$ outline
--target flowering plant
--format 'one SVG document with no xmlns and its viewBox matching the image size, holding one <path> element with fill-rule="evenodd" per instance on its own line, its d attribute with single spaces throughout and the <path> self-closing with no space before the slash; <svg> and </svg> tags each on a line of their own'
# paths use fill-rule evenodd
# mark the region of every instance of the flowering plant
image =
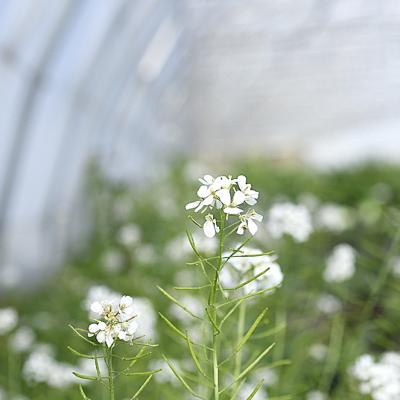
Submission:
<svg viewBox="0 0 400 400">
<path fill-rule="evenodd" d="M 96 376 L 85 375 L 74 371 L 75 376 L 84 380 L 97 381 L 106 387 L 110 400 L 115 400 L 115 387 L 114 382 L 116 377 L 120 375 L 133 376 L 145 376 L 146 378 L 144 382 L 131 399 L 136 399 L 148 384 L 155 373 L 159 372 L 159 370 L 146 371 L 135 371 L 134 368 L 137 362 L 151 353 L 145 350 L 154 346 L 149 342 L 146 343 L 141 341 L 141 337 L 136 335 L 138 328 L 137 317 L 138 317 L 133 299 L 129 296 L 123 296 L 117 299 L 113 296 L 108 299 L 93 302 L 90 307 L 91 314 L 94 320 L 89 326 L 87 330 L 71 327 L 76 334 L 86 342 L 91 344 L 95 349 L 94 354 L 83 354 L 70 347 L 68 347 L 71 352 L 82 358 L 94 360 L 96 371 Z M 134 356 L 130 357 L 116 355 L 114 351 L 120 342 L 125 342 L 133 346 L 140 347 Z M 129 364 L 121 370 L 116 372 L 113 367 L 113 362 L 115 358 Z M 103 376 L 99 364 L 99 360 L 103 360 L 107 368 L 108 376 Z M 80 385 L 80 392 L 83 399 L 89 399 Z"/>
<path fill-rule="evenodd" d="M 193 262 L 187 262 L 188 266 L 197 270 L 203 282 L 200 286 L 175 287 L 176 292 L 187 291 L 198 294 L 205 304 L 203 312 L 196 314 L 176 296 L 159 287 L 161 292 L 190 318 L 199 322 L 198 330 L 204 334 L 199 335 L 183 330 L 166 316 L 160 314 L 167 325 L 186 345 L 195 369 L 195 377 L 178 369 L 170 359 L 164 356 L 166 362 L 182 386 L 195 398 L 218 400 L 224 398 L 234 399 L 238 396 L 244 398 L 241 391 L 248 388 L 248 383 L 251 373 L 271 350 L 275 344 L 268 344 L 261 352 L 250 358 L 249 353 L 244 351 L 267 313 L 267 308 L 263 309 L 247 328 L 246 305 L 248 301 L 275 289 L 282 282 L 283 276 L 274 256 L 255 249 L 251 249 L 246 246 L 258 229 L 256 222 L 262 221 L 262 216 L 258 214 L 252 206 L 256 205 L 259 195 L 251 186 L 243 175 L 236 178 L 229 176 L 219 176 L 215 178 L 208 174 L 199 179 L 201 185 L 197 192 L 199 199 L 186 205 L 186 209 L 207 214 L 203 222 L 198 222 L 192 214 L 190 218 L 209 238 L 218 237 L 217 253 L 212 256 L 204 256 L 198 248 L 191 232 L 187 232 L 188 240 L 197 260 Z M 230 238 L 236 234 L 242 236 L 247 231 L 251 234 L 243 242 L 233 246 L 228 245 Z M 257 381 L 245 398 L 252 399 L 263 386 L 263 379 Z M 236 316 L 239 322 L 233 322 Z M 232 325 L 236 325 L 236 329 L 232 329 Z"/>
</svg>

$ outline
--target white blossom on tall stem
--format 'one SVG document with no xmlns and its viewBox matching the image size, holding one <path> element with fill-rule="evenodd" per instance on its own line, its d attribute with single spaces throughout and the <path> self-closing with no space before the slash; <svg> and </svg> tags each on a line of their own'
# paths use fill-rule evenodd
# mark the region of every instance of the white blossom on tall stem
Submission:
<svg viewBox="0 0 400 400">
<path fill-rule="evenodd" d="M 257 226 L 255 222 L 262 222 L 262 216 L 256 213 L 254 209 L 242 210 L 245 203 L 249 205 L 256 205 L 259 193 L 252 189 L 245 176 L 241 175 L 235 179 L 230 176 L 219 176 L 215 178 L 210 175 L 206 175 L 199 179 L 201 185 L 197 192 L 200 199 L 196 201 L 188 203 L 185 208 L 188 210 L 194 209 L 195 212 L 201 211 L 203 212 L 208 209 L 212 212 L 214 208 L 218 210 L 222 210 L 227 219 L 231 216 L 237 216 L 239 219 L 239 224 L 236 232 L 241 235 L 247 230 L 253 235 L 257 232 Z M 220 228 L 217 221 L 211 213 L 206 215 L 203 227 L 204 232 L 207 237 L 213 237 L 219 232 Z"/>
<path fill-rule="evenodd" d="M 89 325 L 88 330 L 88 336 L 91 337 L 95 336 L 97 341 L 100 343 L 106 343 L 107 347 L 111 347 L 117 339 L 125 341 L 133 341 L 135 332 L 137 331 L 138 325 L 135 320 L 136 316 L 133 304 L 133 299 L 129 296 L 122 296 L 118 303 L 112 301 L 94 302 L 91 306 L 91 311 L 98 316 L 97 322 Z"/>
</svg>

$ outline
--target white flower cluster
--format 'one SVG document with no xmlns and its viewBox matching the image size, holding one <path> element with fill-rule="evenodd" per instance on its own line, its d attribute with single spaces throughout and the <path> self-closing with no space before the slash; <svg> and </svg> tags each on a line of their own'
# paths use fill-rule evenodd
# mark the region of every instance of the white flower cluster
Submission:
<svg viewBox="0 0 400 400">
<path fill-rule="evenodd" d="M 74 366 L 67 363 L 58 362 L 54 357 L 54 350 L 48 345 L 42 345 L 44 344 L 36 346 L 38 347 L 30 354 L 25 363 L 23 369 L 23 375 L 26 380 L 41 383 L 45 383 L 49 386 L 60 389 L 65 388 L 77 382 L 78 380 L 72 373 L 74 370 Z"/>
<path fill-rule="evenodd" d="M 134 306 L 137 316 L 135 319 L 138 324 L 136 335 L 139 336 L 145 336 L 150 339 L 156 339 L 157 334 L 156 327 L 157 315 L 151 302 L 146 298 L 135 297 L 134 302 Z M 101 285 L 96 285 L 89 288 L 86 298 L 83 305 L 85 309 L 89 312 L 89 318 L 96 319 L 97 314 L 91 310 L 91 305 L 96 302 L 111 301 L 115 304 L 118 304 L 122 296 L 122 294 L 112 290 L 105 286 Z"/>
<path fill-rule="evenodd" d="M 111 347 L 117 339 L 125 341 L 132 341 L 137 330 L 138 325 L 135 319 L 137 315 L 136 315 L 132 297 L 128 296 L 122 296 L 117 303 L 111 299 L 92 303 L 91 310 L 97 317 L 96 322 L 89 325 L 88 330 L 88 336 L 91 337 L 95 336 L 97 341 L 100 343 L 106 343 L 107 347 Z"/>
<path fill-rule="evenodd" d="M 0 335 L 4 335 L 7 334 L 13 330 L 16 326 L 18 322 L 18 315 L 16 311 L 12 308 L 3 308 L 5 309 L 0 309 Z"/>
<path fill-rule="evenodd" d="M 316 224 L 320 229 L 333 231 L 334 232 L 340 232 L 345 230 L 350 227 L 352 222 L 349 210 L 345 207 L 332 203 L 327 203 L 320 206 L 315 214 L 315 218 Z"/>
<path fill-rule="evenodd" d="M 201 185 L 197 192 L 199 199 L 186 205 L 187 210 L 194 209 L 195 212 L 217 209 L 222 209 L 227 217 L 231 215 L 238 216 L 240 222 L 237 229 L 237 233 L 241 235 L 247 230 L 253 235 L 257 232 L 258 228 L 255 221 L 261 222 L 263 217 L 255 212 L 255 210 L 251 208 L 245 212 L 241 207 L 246 203 L 250 206 L 256 205 L 259 193 L 252 189 L 245 176 L 241 175 L 235 179 L 230 176 L 219 176 L 215 178 L 210 175 L 206 175 L 199 179 Z M 204 233 L 208 237 L 214 237 L 220 230 L 214 215 L 210 213 L 205 216 L 205 222 L 203 226 Z"/>
<path fill-rule="evenodd" d="M 227 288 L 231 288 L 261 273 L 256 279 L 243 286 L 243 289 L 246 294 L 256 291 L 267 289 L 271 289 L 280 285 L 283 280 L 283 274 L 275 256 L 266 255 L 256 256 L 262 252 L 260 250 L 244 246 L 226 263 L 222 269 L 220 275 L 220 281 L 223 287 Z M 224 254 L 224 257 L 228 257 L 230 254 Z M 265 270 L 267 270 L 265 273 L 261 274 Z"/>
<path fill-rule="evenodd" d="M 359 391 L 365 395 L 370 395 L 373 400 L 391 400 L 400 398 L 400 353 L 392 352 L 385 352 L 382 356 L 379 361 L 375 361 L 371 355 L 365 354 L 358 358 L 350 371 L 353 377 L 359 381 Z"/>
<path fill-rule="evenodd" d="M 355 271 L 356 252 L 354 248 L 348 244 L 343 243 L 336 246 L 333 250 L 331 254 L 328 258 L 326 264 L 326 268 L 323 275 L 325 280 L 328 282 L 342 282 L 347 280 L 351 278 Z"/>
<path fill-rule="evenodd" d="M 312 220 L 309 210 L 303 205 L 298 205 L 288 202 L 281 202 L 273 205 L 269 210 L 267 224 L 267 230 L 274 239 L 280 239 L 285 234 L 292 236 L 295 241 L 300 242 L 305 242 L 313 231 Z"/>
<path fill-rule="evenodd" d="M 25 362 L 23 368 L 23 375 L 24 379 L 30 382 L 44 383 L 51 387 L 59 389 L 64 389 L 76 383 L 85 384 L 89 383 L 89 381 L 81 381 L 71 373 L 74 371 L 87 375 L 96 375 L 96 369 L 92 359 L 81 359 L 77 365 L 74 365 L 56 360 L 54 350 L 49 344 L 39 344 L 28 357 Z M 102 375 L 105 375 L 106 371 L 106 366 L 104 360 L 100 358 L 98 360 L 98 364 Z"/>
</svg>

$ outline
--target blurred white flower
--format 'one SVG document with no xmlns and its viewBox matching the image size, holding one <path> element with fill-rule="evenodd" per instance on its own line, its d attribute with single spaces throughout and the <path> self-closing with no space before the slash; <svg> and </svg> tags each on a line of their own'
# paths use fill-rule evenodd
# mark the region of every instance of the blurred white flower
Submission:
<svg viewBox="0 0 400 400">
<path fill-rule="evenodd" d="M 382 355 L 379 361 L 375 361 L 371 355 L 367 354 L 361 355 L 355 362 L 350 371 L 351 375 L 357 380 L 359 381 L 359 392 L 366 395 L 370 395 L 373 400 L 391 400 L 400 398 L 400 353 L 392 352 L 387 352 Z"/>
<path fill-rule="evenodd" d="M 220 274 L 220 281 L 223 287 L 227 288 L 231 288 L 259 274 L 262 274 L 251 282 L 243 286 L 243 292 L 248 293 L 259 290 L 270 289 L 279 286 L 282 282 L 284 277 L 280 267 L 276 261 L 277 257 L 268 255 L 258 255 L 262 254 L 261 250 L 244 246 L 236 254 L 227 261 Z M 222 256 L 229 257 L 228 252 Z M 267 272 L 261 273 L 266 270 Z"/>
<path fill-rule="evenodd" d="M 318 310 L 325 314 L 330 315 L 328 314 L 333 314 L 340 311 L 342 309 L 342 305 L 339 299 L 336 297 L 330 294 L 324 293 L 326 294 L 322 294 L 317 298 L 316 302 L 316 306 Z"/>
<path fill-rule="evenodd" d="M 207 214 L 205 218 L 205 222 L 203 226 L 203 230 L 205 235 L 209 238 L 213 238 L 219 231 L 219 228 L 216 222 L 216 219 L 212 217 L 214 216 L 211 214 Z"/>
<path fill-rule="evenodd" d="M 121 228 L 118 234 L 118 240 L 120 243 L 126 247 L 131 247 L 137 245 L 140 241 L 141 237 L 141 233 L 140 229 L 137 225 L 133 224 L 128 224 L 130 225 L 126 225 Z"/>
<path fill-rule="evenodd" d="M 6 394 L 5 390 L 1 387 L 0 388 L 0 400 L 6 400 Z"/>
<path fill-rule="evenodd" d="M 306 396 L 306 400 L 326 400 L 327 398 L 326 394 L 318 390 L 315 390 L 308 392 Z"/>
<path fill-rule="evenodd" d="M 156 256 L 156 251 L 153 245 L 149 244 L 143 244 L 138 247 L 135 251 L 135 256 L 137 261 L 143 264 L 150 264 L 151 262 L 155 262 Z"/>
<path fill-rule="evenodd" d="M 400 278 L 400 256 L 395 256 L 389 261 L 393 275 L 397 278 Z"/>
<path fill-rule="evenodd" d="M 313 230 L 311 216 L 307 208 L 303 205 L 297 205 L 289 202 L 275 203 L 270 209 L 268 215 L 267 223 L 266 227 L 271 236 L 275 239 L 279 239 L 285 234 L 292 236 L 297 242 L 303 242 L 308 239 Z"/>
<path fill-rule="evenodd" d="M 32 353 L 28 357 L 23 366 L 23 375 L 26 380 L 41 383 L 45 383 L 53 388 L 64 389 L 78 382 L 78 380 L 72 373 L 74 370 L 74 366 L 67 363 L 58 362 L 54 357 L 54 350 L 48 345 L 38 345 Z"/>
<path fill-rule="evenodd" d="M 138 326 L 136 319 L 137 315 L 133 300 L 130 296 L 122 296 L 117 303 L 113 300 L 104 300 L 101 302 L 95 301 L 91 306 L 91 310 L 96 316 L 97 323 L 90 324 L 88 328 L 88 336 L 91 337 L 95 336 L 97 341 L 100 343 L 105 343 L 109 348 L 113 345 L 117 339 L 125 341 L 132 341 L 137 330 Z"/>
<path fill-rule="evenodd" d="M 356 253 L 355 249 L 351 246 L 347 244 L 340 244 L 335 247 L 330 255 L 327 260 L 326 264 L 326 268 L 323 274 L 324 278 L 327 282 L 342 282 L 347 280 L 351 278 L 355 271 L 355 267 Z"/>
<path fill-rule="evenodd" d="M 101 263 L 105 271 L 112 273 L 120 272 L 123 267 L 123 256 L 119 250 L 117 249 L 109 249 L 103 254 L 101 259 Z"/>
<path fill-rule="evenodd" d="M 258 381 L 262 379 L 264 380 L 264 386 L 271 386 L 275 385 L 278 381 L 278 375 L 275 370 L 268 367 L 264 367 L 257 369 L 254 373 L 254 379 Z"/>
<path fill-rule="evenodd" d="M 17 353 L 27 352 L 32 346 L 35 340 L 35 335 L 33 330 L 29 327 L 25 326 L 22 326 L 16 330 L 13 334 L 10 339 L 10 346 L 13 351 Z"/>
<path fill-rule="evenodd" d="M 344 230 L 349 228 L 351 224 L 351 220 L 348 209 L 342 206 L 332 203 L 328 203 L 320 206 L 315 215 L 316 224 L 319 228 L 329 230 L 336 232 L 340 232 Z"/>
<path fill-rule="evenodd" d="M 13 330 L 17 325 L 18 321 L 18 315 L 16 310 L 12 308 L 9 307 L 7 308 L 0 309 L 0 335 L 4 335 L 7 334 Z"/>
<path fill-rule="evenodd" d="M 321 343 L 317 343 L 310 346 L 309 351 L 309 355 L 314 359 L 317 361 L 323 361 L 326 357 L 328 350 L 327 346 Z"/>
</svg>

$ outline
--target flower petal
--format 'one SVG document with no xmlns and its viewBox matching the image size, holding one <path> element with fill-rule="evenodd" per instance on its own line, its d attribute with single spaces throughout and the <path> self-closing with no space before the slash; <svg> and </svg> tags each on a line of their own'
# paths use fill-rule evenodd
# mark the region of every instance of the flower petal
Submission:
<svg viewBox="0 0 400 400">
<path fill-rule="evenodd" d="M 218 190 L 216 193 L 218 196 L 221 202 L 225 205 L 230 205 L 231 203 L 231 198 L 230 193 L 228 189 L 220 189 L 222 190 Z"/>
<path fill-rule="evenodd" d="M 232 203 L 235 205 L 239 205 L 243 203 L 245 199 L 245 196 L 243 192 L 239 191 L 236 191 L 233 197 Z"/>
<path fill-rule="evenodd" d="M 197 195 L 202 198 L 204 198 L 208 197 L 211 193 L 210 189 L 207 186 L 203 185 L 202 187 L 201 185 L 197 192 Z"/>
<path fill-rule="evenodd" d="M 227 207 L 223 209 L 226 214 L 233 215 L 237 215 L 241 213 L 243 211 L 240 208 L 236 207 Z"/>
<path fill-rule="evenodd" d="M 215 231 L 215 227 L 213 222 L 209 220 L 208 220 L 204 223 L 203 228 L 203 230 L 205 235 L 210 238 L 214 237 L 216 232 Z"/>
<path fill-rule="evenodd" d="M 192 209 L 198 206 L 201 202 L 199 201 L 196 201 L 186 204 L 185 209 L 188 210 Z"/>
<path fill-rule="evenodd" d="M 244 175 L 240 175 L 239 177 L 238 175 L 237 182 L 239 187 L 241 191 L 244 191 L 246 186 L 246 177 Z"/>
<path fill-rule="evenodd" d="M 249 230 L 252 235 L 253 235 L 257 232 L 258 228 L 256 224 L 252 219 L 248 219 L 247 224 Z"/>
</svg>

